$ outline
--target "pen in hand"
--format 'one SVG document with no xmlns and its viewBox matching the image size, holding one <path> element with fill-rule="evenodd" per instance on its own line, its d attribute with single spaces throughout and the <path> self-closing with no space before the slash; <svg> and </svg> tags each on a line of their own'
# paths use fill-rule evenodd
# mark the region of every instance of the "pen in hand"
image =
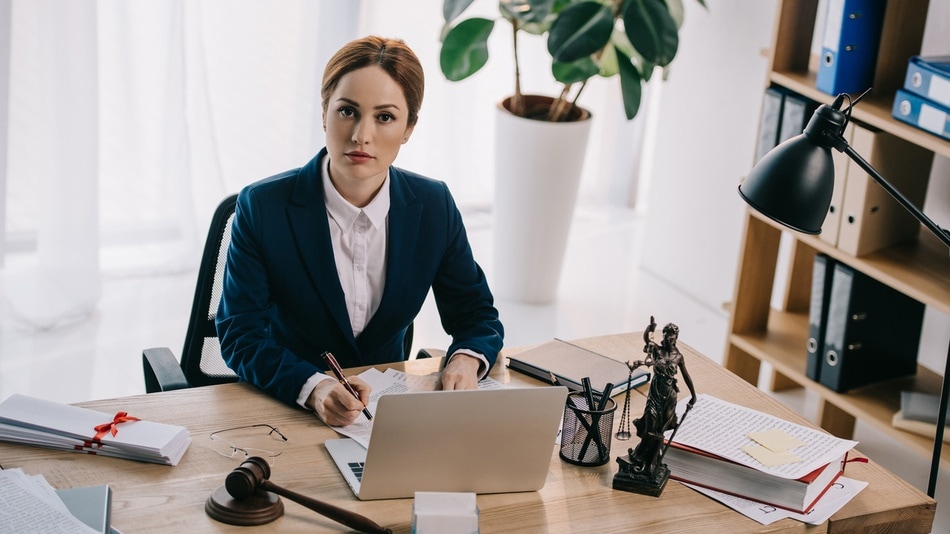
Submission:
<svg viewBox="0 0 950 534">
<path fill-rule="evenodd" d="M 359 393 L 355 390 L 345 377 L 339 364 L 331 353 L 327 351 L 322 354 L 323 359 L 326 361 L 331 371 L 347 391 L 354 396 L 358 400 L 362 401 Z M 372 420 L 373 417 L 367 407 L 364 407 L 362 411 L 368 420 Z"/>
</svg>

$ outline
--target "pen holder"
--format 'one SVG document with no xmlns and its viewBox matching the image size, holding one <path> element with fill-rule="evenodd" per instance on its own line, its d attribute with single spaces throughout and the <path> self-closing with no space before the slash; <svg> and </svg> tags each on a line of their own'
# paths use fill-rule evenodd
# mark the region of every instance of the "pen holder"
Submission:
<svg viewBox="0 0 950 534">
<path fill-rule="evenodd" d="M 564 412 L 559 455 L 566 462 L 582 466 L 598 466 L 607 463 L 610 457 L 610 450 L 614 413 L 618 404 L 612 399 L 607 399 L 605 410 L 598 410 L 590 406 L 584 394 L 575 392 L 568 395 Z"/>
</svg>

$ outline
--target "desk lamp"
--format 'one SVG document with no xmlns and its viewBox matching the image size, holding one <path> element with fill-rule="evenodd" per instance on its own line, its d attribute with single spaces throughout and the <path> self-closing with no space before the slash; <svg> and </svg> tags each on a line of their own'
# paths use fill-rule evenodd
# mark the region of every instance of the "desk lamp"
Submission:
<svg viewBox="0 0 950 534">
<path fill-rule="evenodd" d="M 950 248 L 950 233 L 937 225 L 895 188 L 875 169 L 849 145 L 842 135 L 850 119 L 851 110 L 867 91 L 852 102 L 848 94 L 839 94 L 831 105 L 821 105 L 815 112 L 802 133 L 780 144 L 762 157 L 739 187 L 739 194 L 753 209 L 793 230 L 808 234 L 819 234 L 830 205 L 834 183 L 832 148 L 845 153 L 918 220 Z M 944 371 L 928 492 L 929 497 L 934 497 L 939 466 L 950 391 L 950 346 Z M 846 98 L 849 102 L 848 107 L 840 110 Z"/>
</svg>

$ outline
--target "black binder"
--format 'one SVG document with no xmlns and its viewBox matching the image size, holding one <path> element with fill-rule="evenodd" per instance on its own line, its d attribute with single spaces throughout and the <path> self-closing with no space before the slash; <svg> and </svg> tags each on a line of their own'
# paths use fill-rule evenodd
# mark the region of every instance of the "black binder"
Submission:
<svg viewBox="0 0 950 534">
<path fill-rule="evenodd" d="M 869 277 L 844 264 L 836 262 L 832 279 L 824 344 L 824 356 L 819 374 L 819 382 L 838 393 L 884 380 L 915 374 L 917 365 L 917 355 L 921 334 L 924 305 L 892 288 Z"/>
<path fill-rule="evenodd" d="M 806 350 L 806 377 L 816 381 L 820 380 L 820 375 L 827 320 L 828 307 L 830 299 L 826 297 L 832 285 L 832 277 L 834 273 L 834 260 L 822 253 L 817 253 L 814 259 L 812 276 L 811 295 L 809 314 L 809 329 Z"/>
<path fill-rule="evenodd" d="M 791 91 L 785 91 L 782 109 L 782 115 L 778 139 L 779 144 L 791 138 L 803 133 L 805 127 L 818 106 L 817 102 Z"/>
<path fill-rule="evenodd" d="M 783 105 L 783 91 L 778 87 L 773 86 L 766 89 L 763 96 L 756 150 L 754 162 L 758 162 L 761 158 L 778 144 L 778 137 L 781 124 Z"/>
</svg>

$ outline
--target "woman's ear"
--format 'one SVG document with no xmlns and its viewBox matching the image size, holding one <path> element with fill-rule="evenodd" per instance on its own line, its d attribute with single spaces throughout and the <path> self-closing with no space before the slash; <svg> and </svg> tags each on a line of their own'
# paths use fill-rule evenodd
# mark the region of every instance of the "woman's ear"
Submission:
<svg viewBox="0 0 950 534">
<path fill-rule="evenodd" d="M 414 126 L 410 126 L 406 128 L 406 129 L 402 143 L 403 144 L 407 143 L 414 129 Z"/>
</svg>

